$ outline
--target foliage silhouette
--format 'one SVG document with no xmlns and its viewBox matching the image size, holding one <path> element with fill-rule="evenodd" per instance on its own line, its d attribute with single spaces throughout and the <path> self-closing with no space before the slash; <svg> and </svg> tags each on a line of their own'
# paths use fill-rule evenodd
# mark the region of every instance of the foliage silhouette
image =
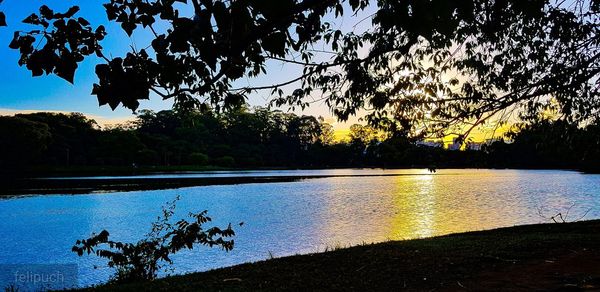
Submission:
<svg viewBox="0 0 600 292">
<path fill-rule="evenodd" d="M 175 211 L 176 203 L 180 197 L 178 196 L 162 208 L 162 214 L 152 225 L 152 230 L 141 240 L 136 243 L 123 243 L 109 239 L 109 232 L 105 230 L 87 239 L 78 240 L 71 250 L 80 256 L 94 254 L 99 257 L 108 260 L 108 266 L 117 270 L 113 282 L 134 282 L 155 279 L 162 268 L 173 263 L 171 256 L 183 249 L 191 249 L 198 244 L 211 247 L 216 246 L 228 251 L 232 250 L 234 246 L 234 239 L 227 239 L 235 235 L 230 225 L 224 229 L 213 227 L 204 230 L 203 225 L 212 220 L 207 215 L 207 211 L 189 214 L 191 221 L 183 219 L 174 223 L 170 221 Z"/>
<path fill-rule="evenodd" d="M 43 151 L 47 149 L 51 134 L 48 125 L 46 124 L 19 117 L 10 117 L 0 116 L 0 136 L 4 138 L 0 140 L 0 152 L 1 154 L 0 165 L 16 167 L 17 165 L 30 163 L 36 157 L 40 155 Z"/>
<path fill-rule="evenodd" d="M 432 0 L 407 1 L 329 0 L 228 1 L 214 0 L 111 0 L 104 5 L 109 21 L 119 23 L 128 36 L 140 31 L 149 31 L 154 36 L 149 44 L 136 44 L 125 56 L 108 59 L 100 44 L 106 35 L 103 26 L 94 26 L 76 15 L 79 9 L 76 5 L 64 13 L 56 13 L 46 6 L 23 21 L 37 27 L 29 32 L 16 32 L 10 47 L 21 51 L 20 65 L 26 65 L 33 75 L 56 74 L 71 83 L 79 62 L 94 54 L 101 60 L 96 67 L 97 81 L 92 90 L 101 105 L 107 104 L 113 109 L 121 105 L 136 111 L 140 99 L 148 99 L 152 93 L 165 99 L 174 98 L 176 109 L 204 108 L 233 109 L 244 103 L 249 94 L 261 90 L 271 90 L 274 104 L 305 108 L 311 101 L 310 96 L 322 94 L 323 100 L 341 121 L 364 110 L 371 125 L 417 137 L 432 133 L 439 135 L 455 130 L 464 136 L 489 119 L 504 118 L 515 109 L 528 120 L 555 103 L 566 121 L 584 122 L 598 116 L 600 105 L 598 81 L 600 69 L 597 65 L 600 58 L 600 3 L 596 0 L 554 1 L 544 0 L 466 0 L 454 1 Z M 278 84 L 235 86 L 235 81 L 267 73 L 266 61 L 279 61 L 299 67 L 300 76 Z M 373 26 L 362 33 L 335 29 L 330 21 L 348 13 L 357 14 L 370 9 L 375 11 L 370 17 Z M 317 45 L 324 47 L 327 58 L 311 49 Z M 471 126 L 464 130 L 452 128 L 464 124 Z M 283 90 L 287 85 L 297 89 L 287 92 Z M 40 40 L 41 47 L 32 47 Z"/>
<path fill-rule="evenodd" d="M 13 117 L 0 117 L 0 133 L 14 138 L 2 140 L 0 144 L 0 164 L 9 175 L 29 169 L 46 169 L 53 173 L 56 168 L 85 167 L 98 170 L 112 166 L 129 167 L 134 173 L 137 167 L 186 166 L 190 169 L 215 166 L 243 168 L 278 167 L 327 168 L 332 167 L 426 167 L 441 168 L 454 167 L 547 168 L 578 169 L 595 172 L 600 171 L 600 128 L 597 121 L 582 127 L 563 121 L 540 120 L 515 126 L 514 131 L 507 134 L 506 140 L 490 140 L 481 147 L 481 151 L 451 151 L 414 142 L 405 135 L 377 130 L 363 125 L 352 125 L 347 140 L 335 141 L 330 125 L 316 118 L 257 108 L 253 110 L 241 109 L 224 113 L 204 112 L 189 112 L 183 115 L 168 111 L 157 112 L 141 111 L 137 121 L 124 126 L 101 129 L 93 121 L 77 114 L 52 114 L 46 113 L 24 114 Z"/>
</svg>

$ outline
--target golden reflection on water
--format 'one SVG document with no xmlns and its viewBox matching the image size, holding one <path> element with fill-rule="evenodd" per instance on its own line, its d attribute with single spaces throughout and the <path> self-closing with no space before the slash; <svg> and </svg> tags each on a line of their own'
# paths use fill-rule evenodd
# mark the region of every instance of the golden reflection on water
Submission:
<svg viewBox="0 0 600 292">
<path fill-rule="evenodd" d="M 435 189 L 435 177 L 432 175 L 421 175 L 408 178 L 399 178 L 395 179 L 395 189 L 392 190 L 390 207 L 394 209 L 394 216 L 389 218 L 389 222 L 381 222 L 382 226 L 388 226 L 389 230 L 387 233 L 389 238 L 396 239 L 423 237 L 431 236 L 435 234 L 435 228 L 437 211 L 436 196 L 437 192 Z"/>
<path fill-rule="evenodd" d="M 426 237 L 458 232 L 487 229 L 502 226 L 510 226 L 518 223 L 535 212 L 531 203 L 522 202 L 521 196 L 515 198 L 515 189 L 504 189 L 505 183 L 509 181 L 518 186 L 518 174 L 508 172 L 506 176 L 492 175 L 484 170 L 463 175 L 460 171 L 456 173 L 445 172 L 429 175 L 419 175 L 407 177 L 396 177 L 390 194 L 389 205 L 393 210 L 393 216 L 387 218 L 383 215 L 377 224 L 388 227 L 387 234 L 388 239 L 402 239 Z"/>
<path fill-rule="evenodd" d="M 329 185 L 324 191 L 331 195 L 323 197 L 323 203 L 327 205 L 325 219 L 319 229 L 322 240 L 326 245 L 347 244 L 428 237 L 458 232 L 479 230 L 542 221 L 537 216 L 535 208 L 536 203 L 523 193 L 531 189 L 531 182 L 512 171 L 499 172 L 464 170 L 443 170 L 432 174 L 425 170 L 413 171 L 406 175 L 382 177 L 364 177 L 349 184 L 347 179 L 328 179 Z"/>
</svg>

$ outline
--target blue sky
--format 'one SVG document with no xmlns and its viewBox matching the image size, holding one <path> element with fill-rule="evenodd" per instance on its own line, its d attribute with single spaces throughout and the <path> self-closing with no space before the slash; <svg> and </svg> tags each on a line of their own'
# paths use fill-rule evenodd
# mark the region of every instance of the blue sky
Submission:
<svg viewBox="0 0 600 292">
<path fill-rule="evenodd" d="M 81 63 L 75 77 L 75 84 L 73 85 L 53 75 L 33 78 L 26 68 L 18 66 L 17 62 L 19 57 L 18 51 L 7 48 L 15 30 L 27 30 L 33 27 L 22 23 L 21 20 L 38 9 L 40 5 L 45 4 L 56 11 L 66 11 L 70 6 L 77 5 L 81 7 L 79 14 L 89 20 L 94 26 L 101 24 L 106 25 L 109 36 L 101 43 L 106 51 L 116 56 L 122 55 L 133 41 L 116 25 L 107 23 L 106 15 L 102 6 L 103 1 L 96 0 L 76 1 L 63 0 L 39 1 L 5 0 L 0 6 L 7 16 L 8 27 L 0 28 L 0 66 L 4 69 L 0 71 L 0 82 L 2 90 L 0 94 L 0 108 L 4 109 L 27 110 L 40 110 L 73 111 L 112 118 L 128 117 L 132 114 L 130 110 L 120 108 L 114 111 L 107 107 L 99 107 L 96 98 L 90 94 L 92 86 L 96 79 L 94 67 L 99 60 L 94 56 Z M 171 107 L 171 102 L 158 99 L 142 102 L 142 108 L 162 109 Z"/>
<path fill-rule="evenodd" d="M 74 85 L 52 75 L 33 78 L 26 68 L 18 66 L 17 62 L 19 57 L 18 51 L 7 48 L 15 30 L 30 30 L 33 26 L 22 24 L 21 20 L 37 10 L 43 3 L 56 11 L 65 11 L 70 7 L 77 4 L 81 9 L 78 15 L 88 19 L 94 27 L 100 24 L 107 26 L 108 37 L 101 43 L 105 52 L 115 57 L 124 55 L 131 45 L 143 47 L 149 44 L 149 35 L 137 32 L 130 38 L 114 23 L 108 23 L 102 4 L 107 0 L 87 0 L 83 1 L 65 0 L 50 0 L 46 1 L 26 0 L 5 0 L 0 6 L 0 10 L 6 13 L 8 26 L 0 29 L 0 65 L 3 70 L 0 71 L 0 114 L 17 111 L 34 110 L 80 112 L 104 119 L 110 119 L 121 120 L 133 117 L 132 112 L 123 108 L 119 108 L 114 111 L 107 106 L 99 107 L 95 96 L 90 95 L 92 85 L 96 79 L 93 67 L 100 61 L 95 56 L 87 59 L 81 63 L 76 73 Z M 297 77 L 301 72 L 301 68 L 294 65 L 285 65 L 270 63 L 267 69 L 269 74 L 253 80 L 239 80 L 243 84 L 264 85 Z M 155 110 L 168 109 L 173 105 L 171 100 L 164 101 L 154 96 L 148 101 L 141 101 L 140 109 L 151 109 Z M 331 119 L 328 109 L 323 104 L 316 104 L 302 113 L 322 116 Z M 251 96 L 248 102 L 252 105 L 264 105 L 269 98 L 267 91 Z M 360 16 L 353 19 L 347 16 L 337 21 L 337 25 L 344 28 L 351 28 Z M 369 25 L 370 21 L 363 21 L 361 26 Z"/>
</svg>

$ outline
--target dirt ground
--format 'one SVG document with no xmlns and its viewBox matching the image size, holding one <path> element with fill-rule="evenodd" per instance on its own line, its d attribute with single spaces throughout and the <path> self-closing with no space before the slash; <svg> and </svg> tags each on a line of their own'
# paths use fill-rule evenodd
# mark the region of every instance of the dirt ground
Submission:
<svg viewBox="0 0 600 292">
<path fill-rule="evenodd" d="M 597 251 L 592 251 L 585 249 L 580 250 L 571 250 L 566 254 L 556 257 L 552 257 L 521 262 L 515 261 L 510 265 L 503 266 L 497 269 L 484 271 L 474 276 L 474 279 L 461 283 L 457 283 L 457 288 L 460 287 L 466 290 L 499 291 L 600 291 L 600 253 Z"/>
</svg>

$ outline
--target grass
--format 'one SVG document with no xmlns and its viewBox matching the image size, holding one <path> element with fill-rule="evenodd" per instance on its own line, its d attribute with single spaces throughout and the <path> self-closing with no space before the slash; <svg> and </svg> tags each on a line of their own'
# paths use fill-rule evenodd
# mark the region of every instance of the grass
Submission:
<svg viewBox="0 0 600 292">
<path fill-rule="evenodd" d="M 173 290 L 177 291 L 268 290 L 379 290 L 394 288 L 402 288 L 410 290 L 524 290 L 571 290 L 600 289 L 600 220 L 574 223 L 531 225 L 413 240 L 397 241 L 339 249 L 323 253 L 277 258 L 199 273 L 168 277 L 151 282 L 116 285 L 110 284 L 92 288 L 101 291 Z"/>
</svg>

